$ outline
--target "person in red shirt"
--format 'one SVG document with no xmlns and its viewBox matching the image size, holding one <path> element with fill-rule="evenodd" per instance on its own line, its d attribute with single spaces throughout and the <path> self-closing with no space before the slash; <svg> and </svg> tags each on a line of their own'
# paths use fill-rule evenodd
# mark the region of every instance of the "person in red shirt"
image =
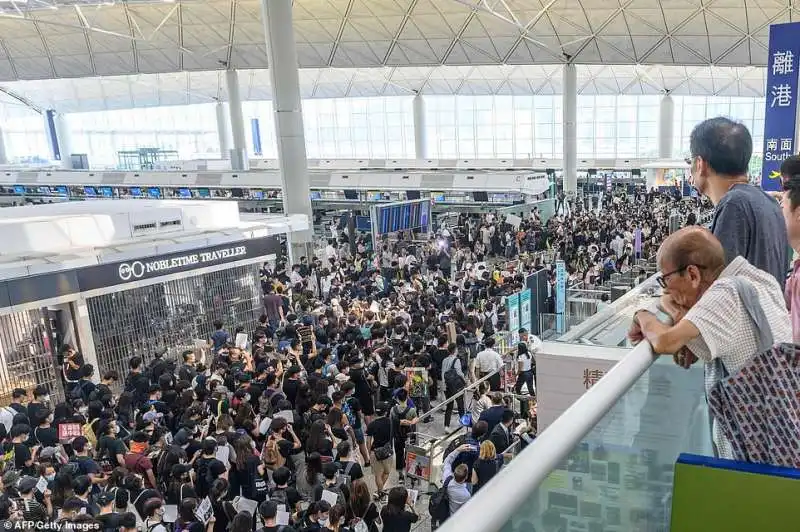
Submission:
<svg viewBox="0 0 800 532">
<path fill-rule="evenodd" d="M 148 437 L 146 433 L 140 431 L 133 434 L 131 439 L 130 452 L 126 454 L 124 460 L 126 469 L 131 472 L 142 476 L 148 488 L 156 488 L 157 485 L 153 469 L 153 464 L 147 454 L 149 448 Z"/>
</svg>

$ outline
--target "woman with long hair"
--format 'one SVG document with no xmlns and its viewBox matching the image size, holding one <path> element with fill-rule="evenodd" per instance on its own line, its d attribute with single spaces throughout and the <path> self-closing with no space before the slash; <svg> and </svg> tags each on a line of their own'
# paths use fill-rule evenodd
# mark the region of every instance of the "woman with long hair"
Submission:
<svg viewBox="0 0 800 532">
<path fill-rule="evenodd" d="M 383 532 L 410 532 L 411 525 L 419 520 L 419 516 L 415 513 L 413 508 L 410 504 L 408 491 L 403 487 L 398 486 L 393 488 L 389 491 L 387 504 L 381 511 L 381 517 L 383 524 Z"/>
<path fill-rule="evenodd" d="M 480 447 L 479 458 L 474 462 L 471 481 L 473 485 L 473 494 L 477 492 L 480 488 L 492 479 L 497 473 L 502 465 L 502 458 L 498 459 L 495 446 L 490 440 L 486 440 L 481 443 Z"/>
<path fill-rule="evenodd" d="M 322 472 L 322 460 L 320 454 L 316 452 L 312 452 L 307 457 L 305 463 L 305 469 L 303 474 L 298 474 L 296 482 L 296 487 L 299 493 L 303 496 L 304 500 L 312 500 L 315 486 L 320 485 L 324 480 Z"/>
<path fill-rule="evenodd" d="M 236 458 L 231 472 L 232 490 L 232 496 L 240 495 L 246 498 L 260 502 L 266 501 L 268 492 L 268 479 L 265 466 L 259 457 L 254 454 L 252 440 L 248 435 L 242 435 L 235 440 L 233 445 Z"/>
<path fill-rule="evenodd" d="M 346 522 L 352 527 L 356 526 L 359 522 L 363 522 L 367 525 L 369 532 L 378 532 L 379 529 L 376 522 L 380 516 L 377 505 L 371 499 L 369 488 L 363 479 L 352 480 L 350 487 L 350 498 L 346 518 Z M 330 513 L 333 514 L 333 508 Z"/>
<path fill-rule="evenodd" d="M 333 435 L 329 426 L 322 420 L 317 420 L 310 425 L 309 434 L 306 443 L 306 451 L 308 454 L 316 452 L 325 457 L 332 460 L 333 454 Z"/>
<path fill-rule="evenodd" d="M 253 517 L 249 512 L 245 511 L 237 514 L 230 523 L 230 527 L 228 529 L 229 532 L 251 532 L 253 529 Z"/>
</svg>

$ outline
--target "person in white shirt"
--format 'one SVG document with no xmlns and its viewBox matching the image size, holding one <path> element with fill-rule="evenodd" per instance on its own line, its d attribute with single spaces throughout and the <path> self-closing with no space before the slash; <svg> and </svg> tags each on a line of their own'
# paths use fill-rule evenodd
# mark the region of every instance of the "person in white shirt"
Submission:
<svg viewBox="0 0 800 532">
<path fill-rule="evenodd" d="M 328 261 L 330 265 L 330 260 L 335 260 L 338 258 L 337 251 L 335 247 L 335 240 L 331 239 L 328 243 L 325 249 L 325 254 Z"/>
<path fill-rule="evenodd" d="M 475 447 L 469 444 L 465 444 L 458 447 L 445 458 L 442 470 L 442 484 L 447 484 L 447 491 L 449 502 L 449 507 L 451 516 L 471 498 L 471 491 L 468 483 L 469 469 L 467 465 L 462 463 L 458 465 L 453 469 L 452 465 L 455 460 L 462 452 L 473 451 L 478 451 Z"/>
<path fill-rule="evenodd" d="M 473 367 L 475 373 L 477 373 L 478 378 L 482 378 L 490 374 L 495 373 L 488 380 L 492 391 L 501 391 L 501 379 L 499 370 L 503 367 L 504 363 L 501 355 L 493 349 L 495 342 L 494 337 L 489 337 L 483 341 L 485 349 L 477 354 Z"/>
<path fill-rule="evenodd" d="M 293 289 L 297 284 L 302 284 L 304 279 L 300 273 L 300 264 L 296 264 L 292 266 L 292 270 L 289 276 L 290 283 Z"/>
</svg>

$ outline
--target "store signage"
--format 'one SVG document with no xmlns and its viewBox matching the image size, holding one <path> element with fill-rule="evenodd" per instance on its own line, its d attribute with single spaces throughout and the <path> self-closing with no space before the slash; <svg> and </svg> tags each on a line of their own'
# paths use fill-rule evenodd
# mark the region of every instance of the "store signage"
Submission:
<svg viewBox="0 0 800 532">
<path fill-rule="evenodd" d="M 274 256 L 280 256 L 280 242 L 274 237 L 263 238 L 236 242 L 211 247 L 165 255 L 149 257 L 83 268 L 76 271 L 80 292 L 154 278 L 237 261 L 250 258 Z"/>
<path fill-rule="evenodd" d="M 168 259 L 157 259 L 149 261 L 136 261 L 120 264 L 118 270 L 119 278 L 124 281 L 139 279 L 151 274 L 163 275 L 177 269 L 188 267 L 197 267 L 226 261 L 233 258 L 247 256 L 247 249 L 244 245 L 219 250 L 198 252 Z"/>
<path fill-rule="evenodd" d="M 800 58 L 800 23 L 775 24 L 770 26 L 765 105 L 764 142 L 761 185 L 764 190 L 771 191 L 781 190 L 780 167 L 783 161 L 798 152 L 794 144 L 797 120 L 798 76 L 800 69 L 798 62 Z"/>
</svg>

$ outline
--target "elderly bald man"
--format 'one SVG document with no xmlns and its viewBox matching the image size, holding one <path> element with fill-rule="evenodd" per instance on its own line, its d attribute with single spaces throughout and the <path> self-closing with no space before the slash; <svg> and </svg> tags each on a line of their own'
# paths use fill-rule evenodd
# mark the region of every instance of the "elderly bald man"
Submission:
<svg viewBox="0 0 800 532">
<path fill-rule="evenodd" d="M 661 273 L 658 280 L 663 289 L 662 307 L 672 317 L 674 325 L 662 324 L 650 311 L 638 311 L 628 335 L 634 343 L 646 338 L 657 353 L 674 355 L 677 363 L 687 368 L 699 359 L 706 363 L 705 386 L 707 392 L 723 377 L 715 359 L 720 359 L 729 373 L 734 374 L 759 352 L 757 330 L 746 309 L 737 289 L 735 279 L 739 278 L 751 286 L 764 312 L 775 343 L 792 342 L 792 330 L 781 289 L 774 276 L 755 267 L 740 255 L 725 267 L 725 253 L 719 240 L 705 228 L 694 226 L 679 230 L 664 241 L 659 250 L 657 260 Z M 719 455 L 726 458 L 732 457 L 731 447 L 715 423 L 713 436 Z"/>
</svg>

